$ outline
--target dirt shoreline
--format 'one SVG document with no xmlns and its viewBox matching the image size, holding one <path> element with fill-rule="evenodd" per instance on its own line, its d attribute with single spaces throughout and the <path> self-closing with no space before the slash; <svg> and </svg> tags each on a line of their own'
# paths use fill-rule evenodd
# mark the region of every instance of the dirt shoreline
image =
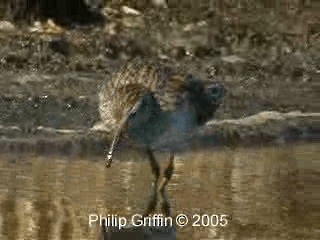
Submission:
<svg viewBox="0 0 320 240">
<path fill-rule="evenodd" d="M 180 151 L 190 151 L 207 147 L 235 147 L 239 146 L 250 147 L 265 145 L 278 145 L 301 141 L 320 141 L 320 113 L 310 113 L 292 112 L 288 113 L 270 112 L 262 112 L 246 118 L 225 120 L 217 120 L 209 121 L 206 126 L 200 128 L 185 142 L 180 142 L 175 150 Z M 84 130 L 66 129 L 57 129 L 42 127 L 38 127 L 27 132 L 16 126 L 6 127 L 0 125 L 0 150 L 2 154 L 26 154 L 49 155 L 83 156 L 98 155 L 102 155 L 109 141 L 110 136 L 107 131 L 99 123 L 92 128 Z M 121 148 L 125 150 L 125 142 Z"/>
</svg>

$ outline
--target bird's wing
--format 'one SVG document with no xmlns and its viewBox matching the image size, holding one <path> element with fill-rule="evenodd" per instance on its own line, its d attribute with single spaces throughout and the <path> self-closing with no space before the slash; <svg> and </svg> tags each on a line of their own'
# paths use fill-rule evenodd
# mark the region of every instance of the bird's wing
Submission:
<svg viewBox="0 0 320 240">
<path fill-rule="evenodd" d="M 146 94 L 152 94 L 158 102 L 162 111 L 173 111 L 186 100 L 187 92 L 185 89 L 184 77 L 174 74 L 172 68 L 158 66 L 154 64 L 140 60 L 134 60 L 124 66 L 113 74 L 111 80 L 106 83 L 104 95 L 108 95 L 103 99 L 109 106 L 109 114 L 112 114 L 114 119 L 118 120 L 124 112 L 133 107 L 137 100 Z"/>
<path fill-rule="evenodd" d="M 145 64 L 142 60 L 134 60 L 123 66 L 120 70 L 115 72 L 112 76 L 112 78 L 109 82 L 109 86 L 113 89 L 115 94 L 119 94 L 117 89 L 120 89 L 127 85 L 139 85 L 142 87 L 151 91 L 155 90 L 160 80 L 157 68 L 153 65 L 149 64 Z"/>
<path fill-rule="evenodd" d="M 145 88 L 143 85 L 136 83 L 129 83 L 129 84 L 118 86 L 116 93 L 113 97 L 112 111 L 113 117 L 117 120 L 121 120 L 125 114 L 127 114 L 135 105 L 142 97 L 150 93 L 149 89 Z"/>
</svg>

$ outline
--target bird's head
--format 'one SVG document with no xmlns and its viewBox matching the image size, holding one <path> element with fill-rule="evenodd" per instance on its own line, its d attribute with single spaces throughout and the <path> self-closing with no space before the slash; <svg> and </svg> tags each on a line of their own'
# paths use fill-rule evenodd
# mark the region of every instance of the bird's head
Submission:
<svg viewBox="0 0 320 240">
<path fill-rule="evenodd" d="M 197 78 L 190 74 L 187 78 L 187 88 L 190 95 L 190 100 L 195 110 L 197 116 L 197 120 L 198 124 L 202 125 L 203 124 L 214 116 L 214 114 L 219 107 L 223 101 L 226 91 L 225 87 L 222 84 L 218 83 L 207 82 Z"/>
</svg>

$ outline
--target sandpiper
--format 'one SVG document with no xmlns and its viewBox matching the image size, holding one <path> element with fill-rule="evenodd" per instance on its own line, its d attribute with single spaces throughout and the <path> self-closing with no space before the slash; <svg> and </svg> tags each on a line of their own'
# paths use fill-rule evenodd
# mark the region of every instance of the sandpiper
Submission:
<svg viewBox="0 0 320 240">
<path fill-rule="evenodd" d="M 99 110 L 103 124 L 114 134 L 112 142 L 106 157 L 106 166 L 110 167 L 112 162 L 113 152 L 121 136 L 126 135 L 144 149 L 149 159 L 154 178 L 153 183 L 153 194 L 145 215 L 149 214 L 155 209 L 157 202 L 157 193 L 160 192 L 163 198 L 162 209 L 165 215 L 170 215 L 170 206 L 168 201 L 166 201 L 165 189 L 172 176 L 174 168 L 174 148 L 170 142 L 174 139 L 184 138 L 193 130 L 197 127 L 202 125 L 212 118 L 215 112 L 221 103 L 225 93 L 225 88 L 220 84 L 202 80 L 192 75 L 177 74 L 171 68 L 157 65 L 136 60 L 129 63 L 118 71 L 114 73 L 110 80 L 106 82 L 99 94 Z M 154 151 L 167 145 L 170 152 L 169 163 L 164 172 L 164 178 L 159 186 L 160 167 L 154 155 Z"/>
</svg>

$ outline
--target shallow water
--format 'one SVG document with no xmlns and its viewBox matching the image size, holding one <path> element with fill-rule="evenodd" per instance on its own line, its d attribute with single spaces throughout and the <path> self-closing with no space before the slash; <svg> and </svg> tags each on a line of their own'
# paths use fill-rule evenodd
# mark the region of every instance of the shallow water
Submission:
<svg viewBox="0 0 320 240">
<path fill-rule="evenodd" d="M 168 191 L 174 216 L 182 212 L 191 219 L 193 214 L 228 215 L 228 224 L 224 227 L 191 227 L 177 228 L 177 239 L 316 239 L 320 232 L 318 221 L 319 217 L 320 195 L 319 186 L 320 178 L 319 144 L 299 144 L 276 147 L 224 149 L 204 150 L 177 156 L 175 174 L 168 187 Z M 99 226 L 88 227 L 88 214 L 115 214 L 128 217 L 136 213 L 141 213 L 147 205 L 152 177 L 148 161 L 138 161 L 142 158 L 135 152 L 121 153 L 117 158 L 125 158 L 131 161 L 115 161 L 111 169 L 105 169 L 102 159 L 75 159 L 32 156 L 0 156 L 0 239 L 33 239 L 97 239 L 99 235 Z M 160 163 L 165 166 L 166 161 Z"/>
</svg>

